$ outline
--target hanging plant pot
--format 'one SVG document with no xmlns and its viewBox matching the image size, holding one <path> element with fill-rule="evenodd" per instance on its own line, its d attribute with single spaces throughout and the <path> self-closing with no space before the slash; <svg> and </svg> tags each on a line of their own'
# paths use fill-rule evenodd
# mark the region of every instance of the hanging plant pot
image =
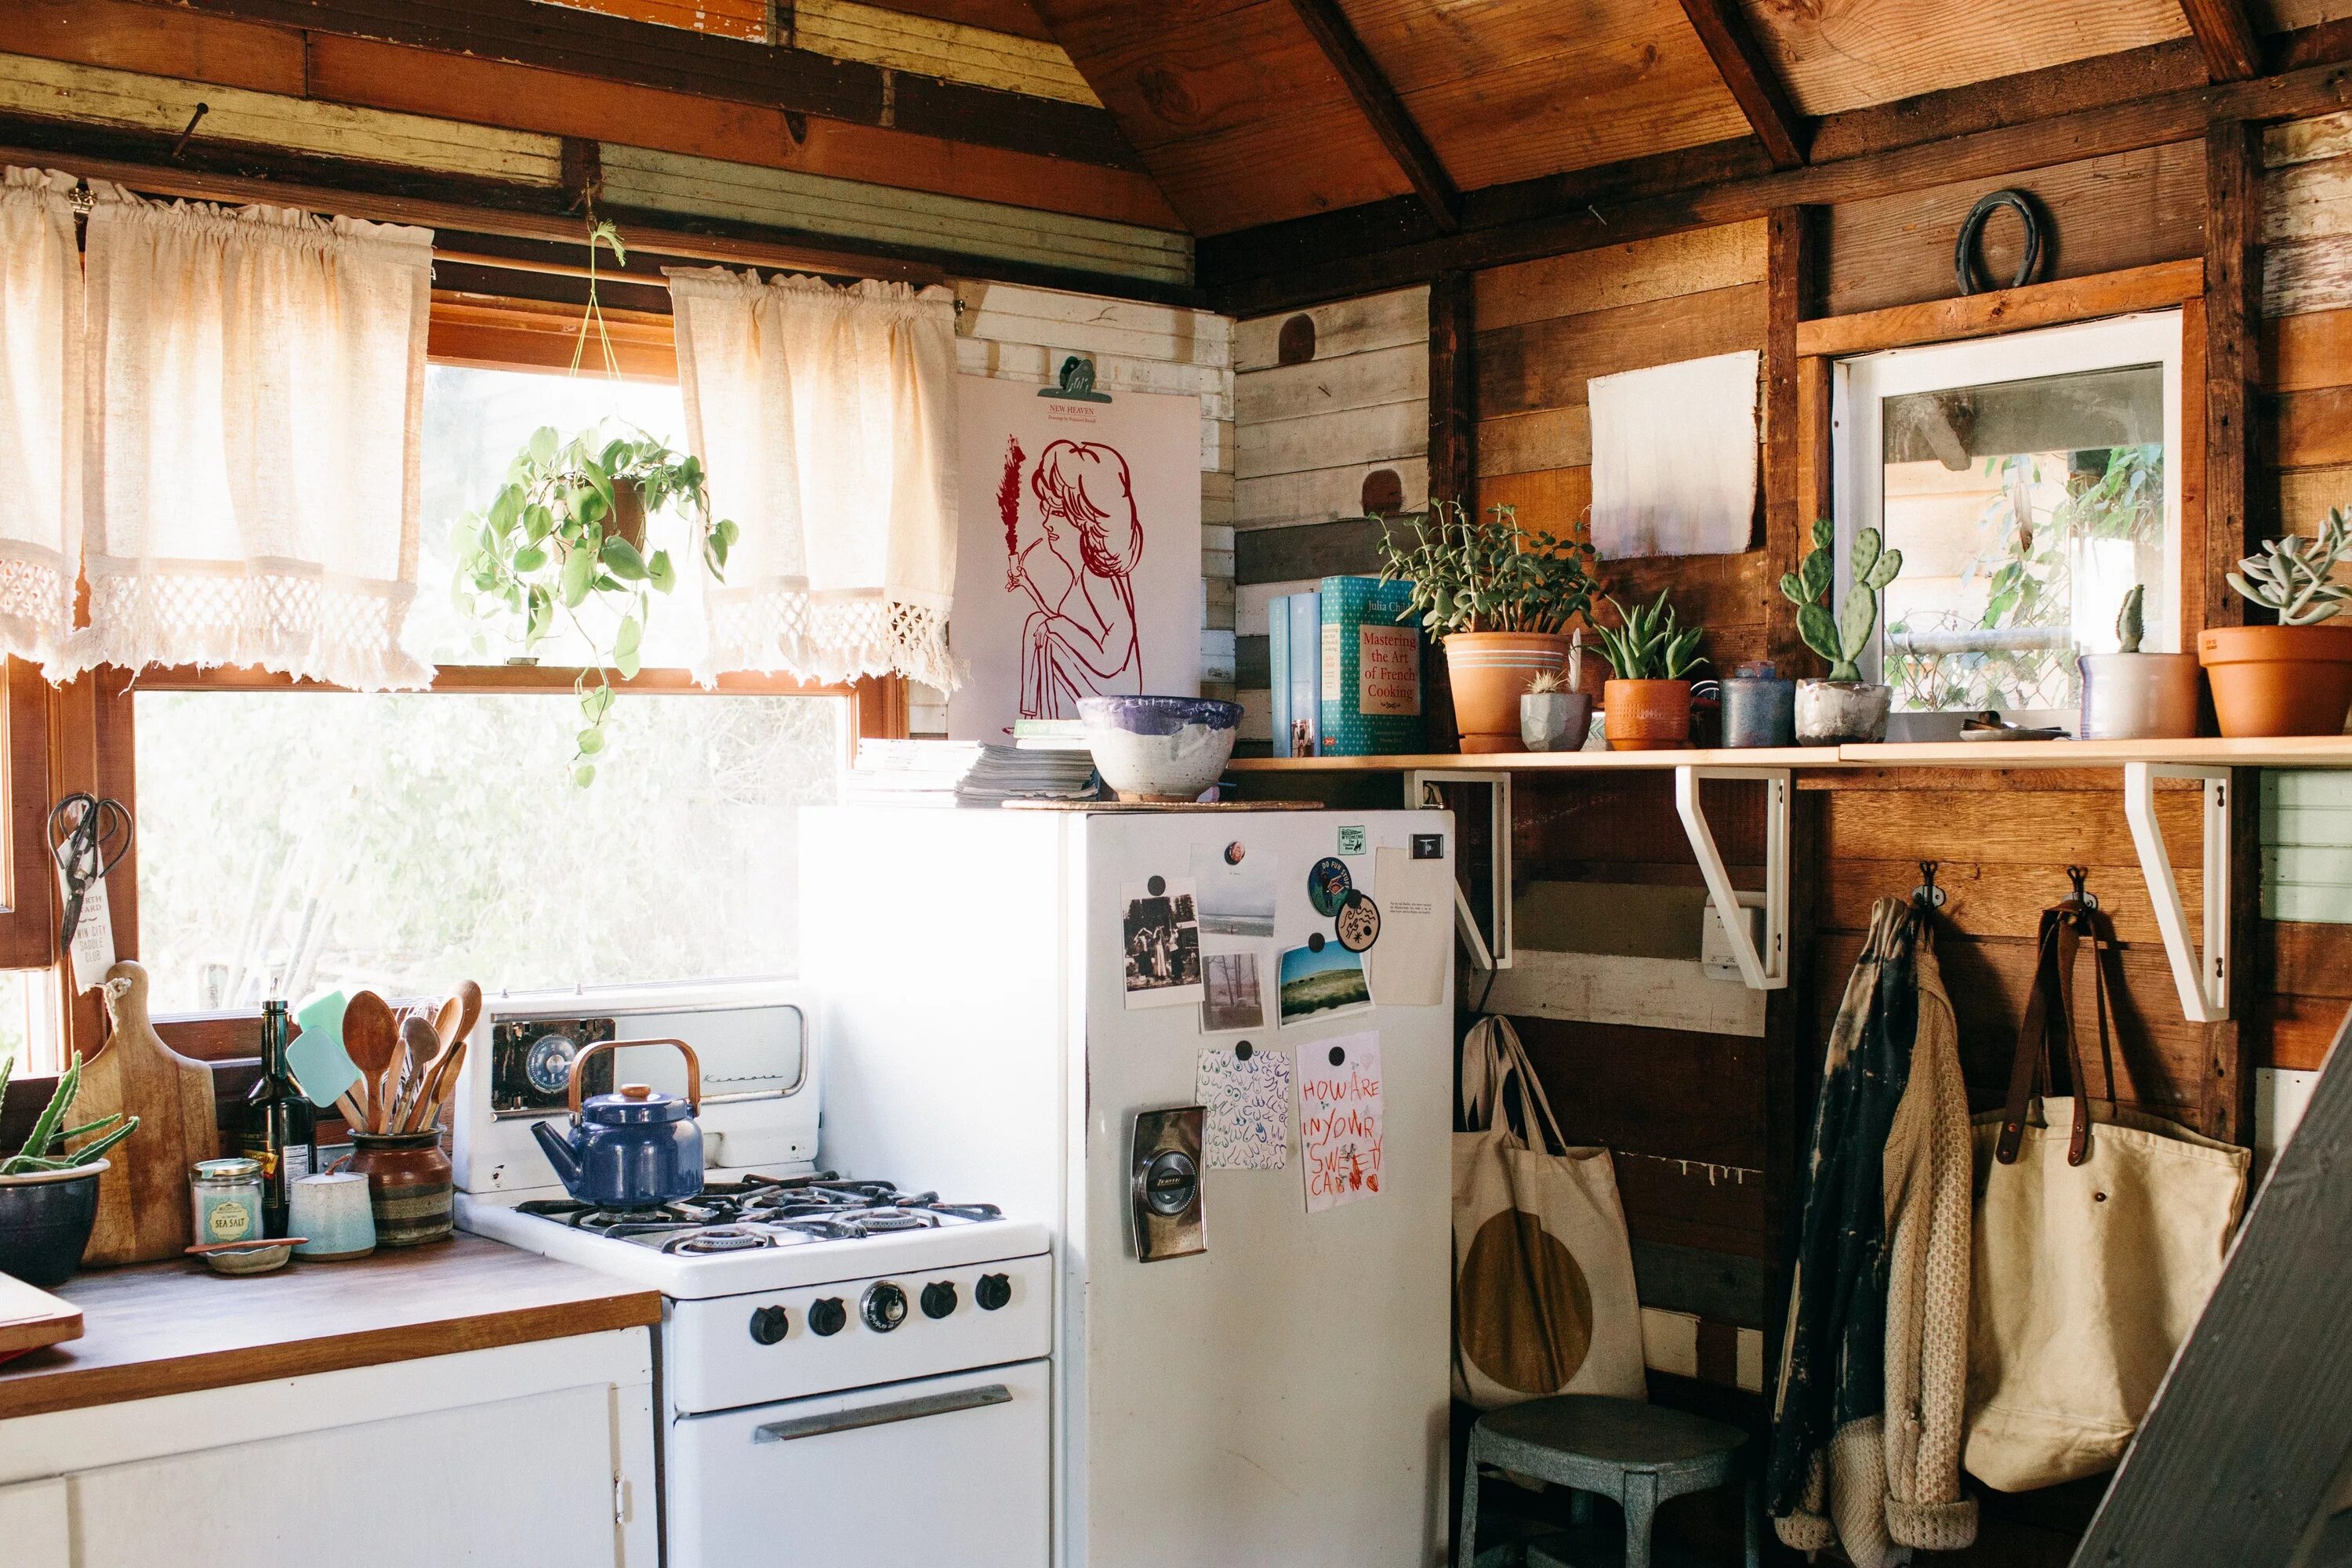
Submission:
<svg viewBox="0 0 2352 1568">
<path fill-rule="evenodd" d="M 2220 730 L 2224 737 L 2269 737 L 2332 734 L 2342 731 L 2352 700 L 2352 626 L 2317 624 L 2299 626 L 2256 626 L 2207 628 L 2200 633 L 2198 655 L 2211 686 Z"/>
<path fill-rule="evenodd" d="M 638 481 L 615 475 L 614 479 L 614 507 L 606 531 L 607 537 L 622 539 L 642 554 L 646 548 L 646 521 L 642 491 Z"/>
<path fill-rule="evenodd" d="M 1560 634 L 1516 632 L 1456 632 L 1444 638 L 1461 747 L 1464 753 L 1519 752 L 1527 749 L 1521 736 L 1520 701 L 1538 674 L 1559 672 L 1567 661 L 1571 638 Z"/>
</svg>

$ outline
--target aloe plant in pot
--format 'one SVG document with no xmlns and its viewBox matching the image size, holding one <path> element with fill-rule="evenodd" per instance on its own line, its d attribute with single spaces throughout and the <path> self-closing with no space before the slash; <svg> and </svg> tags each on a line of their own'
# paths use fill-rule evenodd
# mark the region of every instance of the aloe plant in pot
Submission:
<svg viewBox="0 0 2352 1568">
<path fill-rule="evenodd" d="M 1598 627 L 1602 657 L 1615 676 L 1604 684 L 1602 698 L 1604 731 L 1612 751 L 1674 749 L 1688 744 L 1693 695 L 1688 672 L 1706 661 L 1696 651 L 1705 627 L 1682 626 L 1665 591 L 1655 600 L 1629 612 L 1612 598 L 1607 601 L 1619 616 L 1619 626 Z"/>
<path fill-rule="evenodd" d="M 2224 736 L 2264 737 L 2339 733 L 2352 703 L 2352 626 L 2329 624 L 2352 596 L 2352 585 L 2333 580 L 2333 568 L 2352 555 L 2352 524 L 2340 509 L 2332 509 L 2317 537 L 2294 536 L 2264 542 L 2259 554 L 2243 559 L 2227 579 L 2239 595 L 2276 615 L 2278 625 L 2205 628 L 2199 636 L 2199 657 L 2211 687 L 2220 730 Z"/>
<path fill-rule="evenodd" d="M 103 1154 L 136 1131 L 140 1121 L 117 1113 L 69 1128 L 66 1122 L 79 1091 L 83 1064 L 78 1052 L 18 1152 L 0 1159 L 0 1271 L 40 1288 L 61 1283 L 72 1274 L 87 1246 L 96 1216 L 99 1178 L 110 1166 Z M 14 1061 L 0 1058 L 0 1098 L 4 1098 Z M 77 1148 L 67 1147 L 75 1139 L 89 1140 Z"/>
<path fill-rule="evenodd" d="M 1801 561 L 1798 572 L 1783 574 L 1780 591 L 1798 606 L 1798 630 L 1804 643 L 1831 665 L 1827 679 L 1801 679 L 1796 685 L 1795 735 L 1801 745 L 1881 742 L 1885 738 L 1893 692 L 1889 685 L 1862 680 L 1859 661 L 1877 629 L 1881 592 L 1900 574 L 1902 552 L 1885 547 L 1878 529 L 1860 529 L 1851 551 L 1851 581 L 1843 606 L 1833 616 L 1829 605 L 1834 580 L 1835 524 L 1831 518 L 1820 518 L 1812 526 L 1813 549 Z"/>
<path fill-rule="evenodd" d="M 1560 671 L 1570 650 L 1569 626 L 1590 610 L 1598 584 L 1591 569 L 1595 554 L 1580 524 L 1565 538 L 1519 528 L 1513 507 L 1497 504 L 1487 520 L 1474 520 L 1459 502 L 1438 501 L 1404 544 L 1393 533 L 1381 540 L 1382 580 L 1403 580 L 1412 587 L 1406 616 L 1415 616 L 1445 650 L 1461 747 L 1465 753 L 1522 751 L 1520 700 L 1538 673 Z"/>
</svg>

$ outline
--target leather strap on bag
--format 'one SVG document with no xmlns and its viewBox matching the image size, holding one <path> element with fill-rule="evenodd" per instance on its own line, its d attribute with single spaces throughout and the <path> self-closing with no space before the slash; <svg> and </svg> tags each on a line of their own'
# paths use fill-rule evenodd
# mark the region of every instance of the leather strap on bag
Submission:
<svg viewBox="0 0 2352 1568">
<path fill-rule="evenodd" d="M 2114 1104 L 2113 1037 L 2105 975 L 2114 938 L 2102 926 L 2099 910 L 2081 896 L 2079 876 L 2076 895 L 2043 911 L 2040 920 L 2036 971 L 2018 1040 L 1995 1155 L 2000 1163 L 2015 1163 L 2033 1098 L 2052 1087 L 2051 1036 L 2053 1030 L 2063 1037 L 2075 1106 L 2068 1148 L 2068 1163 L 2078 1167 L 2088 1158 L 2091 1116 L 2087 1080 L 2074 1020 L 2073 986 L 2075 958 L 2085 937 L 2092 946 L 2095 1002 L 2106 1101 Z"/>
<path fill-rule="evenodd" d="M 1507 1132 L 1510 1124 L 1504 1101 L 1516 1080 L 1520 1108 L 1521 1147 L 1540 1147 L 1546 1153 L 1568 1149 L 1544 1090 L 1514 1026 L 1507 1017 L 1496 1015 L 1480 1018 L 1465 1039 L 1463 1056 L 1464 1131 L 1481 1131 L 1495 1126 L 1497 1117 Z M 1535 1142 L 1548 1136 L 1548 1144 Z"/>
</svg>

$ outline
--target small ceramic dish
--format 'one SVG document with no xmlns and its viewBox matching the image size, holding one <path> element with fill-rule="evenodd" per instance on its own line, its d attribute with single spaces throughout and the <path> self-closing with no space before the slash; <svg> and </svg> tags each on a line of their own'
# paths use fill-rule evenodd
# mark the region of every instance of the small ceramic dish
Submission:
<svg viewBox="0 0 2352 1568">
<path fill-rule="evenodd" d="M 269 1273 L 286 1265 L 295 1247 L 306 1241 L 306 1237 L 293 1237 L 278 1238 L 253 1238 L 233 1242 L 190 1246 L 185 1253 L 201 1258 L 215 1273 L 230 1276 L 245 1276 Z"/>
</svg>

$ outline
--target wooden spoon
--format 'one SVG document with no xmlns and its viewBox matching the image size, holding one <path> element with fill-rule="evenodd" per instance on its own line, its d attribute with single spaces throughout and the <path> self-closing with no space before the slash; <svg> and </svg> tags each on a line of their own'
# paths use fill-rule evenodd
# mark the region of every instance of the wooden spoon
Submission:
<svg viewBox="0 0 2352 1568">
<path fill-rule="evenodd" d="M 448 1021 L 448 1005 L 445 1004 L 441 1020 L 446 1026 L 440 1034 L 445 1046 L 469 1037 L 480 1016 L 483 1001 L 482 988 L 471 979 L 461 982 L 454 999 L 458 1012 L 453 1024 Z"/>
<path fill-rule="evenodd" d="M 442 1113 L 456 1089 L 467 1050 L 467 1042 L 460 1038 L 449 1054 L 437 1064 L 437 1079 L 421 1113 L 412 1120 L 415 1130 L 422 1131 L 437 1127 Z"/>
<path fill-rule="evenodd" d="M 409 1062 L 395 1106 L 391 1131 L 413 1131 L 411 1118 L 425 1103 L 429 1069 L 437 1063 L 444 1050 L 432 1024 L 420 1015 L 413 1014 L 402 1022 L 402 1040 Z"/>
<path fill-rule="evenodd" d="M 376 1133 L 385 1131 L 383 1079 L 400 1050 L 400 1035 L 393 1010 L 382 997 L 371 991 L 362 990 L 352 996 L 347 1005 L 343 1025 L 343 1043 L 346 1053 L 360 1071 L 366 1097 L 368 1130 Z"/>
</svg>

